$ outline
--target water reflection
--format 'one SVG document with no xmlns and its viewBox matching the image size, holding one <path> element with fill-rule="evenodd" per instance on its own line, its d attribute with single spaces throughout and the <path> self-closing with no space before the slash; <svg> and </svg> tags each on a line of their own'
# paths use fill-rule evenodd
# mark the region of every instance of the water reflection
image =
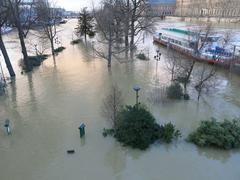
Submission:
<svg viewBox="0 0 240 180">
<path fill-rule="evenodd" d="M 86 137 L 84 135 L 81 139 L 80 137 L 80 145 L 83 146 L 86 144 Z"/>
<path fill-rule="evenodd" d="M 131 157 L 132 160 L 139 160 L 140 158 L 144 153 L 145 152 L 140 150 L 128 148 L 126 152 L 126 156 L 127 154 L 130 158 Z M 151 151 L 149 149 L 145 151 Z"/>
<path fill-rule="evenodd" d="M 220 161 L 222 163 L 226 163 L 231 157 L 232 152 L 227 150 L 218 150 L 218 153 L 216 153 L 216 149 L 212 148 L 199 148 L 197 149 L 200 156 L 204 156 L 208 159 Z"/>
<path fill-rule="evenodd" d="M 29 90 L 28 90 L 30 94 L 29 95 L 29 103 L 30 101 L 32 105 L 31 108 L 32 111 L 37 111 L 37 106 L 38 108 L 37 104 L 37 100 L 36 99 L 34 85 L 33 76 L 32 72 L 31 72 L 27 74 L 27 78 Z"/>
<path fill-rule="evenodd" d="M 16 79 L 15 79 L 11 81 L 10 85 L 9 89 L 10 87 L 11 93 L 11 98 L 12 104 L 16 106 L 17 104 L 17 95 L 18 97 L 17 92 Z"/>
<path fill-rule="evenodd" d="M 121 172 L 124 171 L 124 170 L 126 166 L 126 158 L 127 158 L 122 150 L 120 143 L 114 142 L 109 149 L 110 150 L 106 153 L 104 161 L 104 165 L 112 169 L 114 174 L 117 176 L 117 179 L 122 179 L 121 176 Z"/>
</svg>

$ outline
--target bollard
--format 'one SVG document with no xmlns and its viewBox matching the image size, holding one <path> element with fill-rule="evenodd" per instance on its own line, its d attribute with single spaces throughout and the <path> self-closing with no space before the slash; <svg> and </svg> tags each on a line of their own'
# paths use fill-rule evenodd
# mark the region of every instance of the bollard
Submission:
<svg viewBox="0 0 240 180">
<path fill-rule="evenodd" d="M 82 138 L 85 134 L 85 127 L 86 127 L 84 123 L 82 123 L 78 129 L 79 129 L 80 133 L 80 138 Z"/>
</svg>

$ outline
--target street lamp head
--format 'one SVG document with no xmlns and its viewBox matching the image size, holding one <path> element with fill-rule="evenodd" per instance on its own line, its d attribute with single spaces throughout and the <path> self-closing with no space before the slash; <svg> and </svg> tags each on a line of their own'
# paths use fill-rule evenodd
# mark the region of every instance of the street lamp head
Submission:
<svg viewBox="0 0 240 180">
<path fill-rule="evenodd" d="M 154 56 L 154 58 L 156 61 L 160 61 L 162 53 L 161 55 L 161 53 L 159 49 L 156 50 L 157 54 L 158 55 Z"/>
<path fill-rule="evenodd" d="M 137 92 L 140 91 L 141 88 L 137 85 L 136 84 L 133 88 L 133 90 Z"/>
</svg>

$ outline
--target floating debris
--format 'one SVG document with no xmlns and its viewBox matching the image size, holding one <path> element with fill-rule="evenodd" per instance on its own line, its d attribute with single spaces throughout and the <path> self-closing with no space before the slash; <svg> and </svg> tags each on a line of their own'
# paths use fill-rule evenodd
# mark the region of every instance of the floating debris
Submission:
<svg viewBox="0 0 240 180">
<path fill-rule="evenodd" d="M 67 150 L 67 153 L 70 154 L 74 154 L 75 152 L 75 150 Z"/>
</svg>

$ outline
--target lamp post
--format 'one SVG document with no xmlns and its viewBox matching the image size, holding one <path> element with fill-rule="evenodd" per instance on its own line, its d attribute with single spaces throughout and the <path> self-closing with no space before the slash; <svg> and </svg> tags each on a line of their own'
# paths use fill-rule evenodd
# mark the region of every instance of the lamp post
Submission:
<svg viewBox="0 0 240 180">
<path fill-rule="evenodd" d="M 139 91 L 142 89 L 140 87 L 136 85 L 136 86 L 133 87 L 133 89 L 136 93 L 136 105 L 138 108 L 139 102 L 138 100 L 139 96 Z"/>
<path fill-rule="evenodd" d="M 154 55 L 154 58 L 157 62 L 161 60 L 161 55 L 162 55 L 159 49 L 155 51 L 157 52 L 155 53 L 157 53 L 155 57 Z"/>
</svg>

